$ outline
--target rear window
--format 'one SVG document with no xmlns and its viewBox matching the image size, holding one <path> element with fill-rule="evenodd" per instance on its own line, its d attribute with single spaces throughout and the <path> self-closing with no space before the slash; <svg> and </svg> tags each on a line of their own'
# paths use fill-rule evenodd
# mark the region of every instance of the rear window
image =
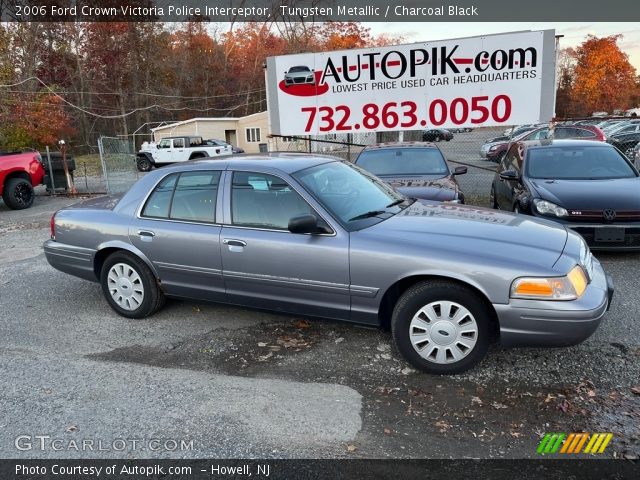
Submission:
<svg viewBox="0 0 640 480">
<path fill-rule="evenodd" d="M 637 176 L 633 169 L 621 154 L 613 148 L 600 146 L 585 147 L 562 146 L 564 147 L 549 147 L 529 149 L 526 161 L 526 168 L 527 176 L 531 178 L 552 179 L 571 179 L 575 180 L 598 179 L 631 178 Z"/>
<path fill-rule="evenodd" d="M 356 161 L 357 165 L 378 176 L 393 175 L 447 175 L 449 172 L 448 167 L 444 158 L 439 150 L 435 148 L 384 148 L 386 149 L 368 150 L 363 151 Z"/>
</svg>

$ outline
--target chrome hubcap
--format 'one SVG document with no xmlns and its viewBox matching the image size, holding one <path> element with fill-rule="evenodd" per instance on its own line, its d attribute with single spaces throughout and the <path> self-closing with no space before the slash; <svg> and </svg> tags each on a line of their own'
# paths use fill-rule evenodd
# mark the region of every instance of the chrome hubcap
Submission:
<svg viewBox="0 0 640 480">
<path fill-rule="evenodd" d="M 446 301 L 437 301 L 420 308 L 411 321 L 409 335 L 411 343 L 418 354 L 427 361 L 439 364 L 448 364 L 457 362 L 463 359 L 474 349 L 478 336 L 478 327 L 475 319 L 469 310 L 456 302 Z"/>
<path fill-rule="evenodd" d="M 125 310 L 131 311 L 137 309 L 143 301 L 144 297 L 144 289 L 141 278 L 137 272 L 130 265 L 123 263 L 119 263 L 112 266 L 108 274 L 108 289 L 111 296 L 118 306 Z"/>
</svg>

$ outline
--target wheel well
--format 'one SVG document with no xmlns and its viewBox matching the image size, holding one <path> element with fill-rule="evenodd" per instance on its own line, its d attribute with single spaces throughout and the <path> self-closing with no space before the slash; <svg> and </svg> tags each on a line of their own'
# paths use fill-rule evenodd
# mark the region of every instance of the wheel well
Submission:
<svg viewBox="0 0 640 480">
<path fill-rule="evenodd" d="M 127 251 L 120 248 L 110 247 L 98 251 L 94 258 L 94 273 L 97 279 L 100 280 L 100 278 L 102 267 L 106 259 L 113 253 L 120 251 Z"/>
<path fill-rule="evenodd" d="M 29 174 L 27 172 L 23 171 L 18 171 L 10 173 L 6 176 L 4 185 L 7 185 L 6 184 L 10 179 L 19 178 L 23 179 L 27 181 L 31 184 L 31 178 Z"/>
<path fill-rule="evenodd" d="M 389 287 L 383 296 L 380 306 L 378 314 L 380 326 L 387 330 L 391 330 L 391 318 L 394 307 L 397 301 L 404 292 L 414 285 L 420 282 L 434 280 L 444 280 L 450 282 L 455 283 L 475 292 L 485 305 L 491 316 L 490 320 L 492 327 L 492 337 L 495 339 L 499 338 L 499 323 L 496 312 L 488 298 L 479 290 L 470 284 L 444 276 L 426 275 L 418 275 L 405 278 L 400 280 Z"/>
<path fill-rule="evenodd" d="M 205 153 L 201 152 L 195 152 L 190 155 L 189 160 L 197 158 L 205 158 L 207 155 Z"/>
</svg>

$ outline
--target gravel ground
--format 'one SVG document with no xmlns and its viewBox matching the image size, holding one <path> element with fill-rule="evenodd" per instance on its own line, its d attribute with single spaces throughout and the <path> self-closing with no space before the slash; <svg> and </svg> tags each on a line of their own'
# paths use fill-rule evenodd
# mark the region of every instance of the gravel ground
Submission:
<svg viewBox="0 0 640 480">
<path fill-rule="evenodd" d="M 48 222 L 52 212 L 76 200 L 63 197 L 38 197 L 33 208 L 21 212 L 9 211 L 0 201 L 0 354 L 0 454 L 5 458 L 89 457 L 100 458 L 280 457 L 321 458 L 532 458 L 542 434 L 549 432 L 614 432 L 614 438 L 604 457 L 637 458 L 640 454 L 640 302 L 635 281 L 640 263 L 639 254 L 598 254 L 617 286 L 613 306 L 598 331 L 584 343 L 573 348 L 505 350 L 495 345 L 481 366 L 461 376 L 437 377 L 413 372 L 394 350 L 389 333 L 326 321 L 314 321 L 221 306 L 172 301 L 152 318 L 134 322 L 115 315 L 103 300 L 99 286 L 53 270 L 46 262 L 40 245 L 48 236 Z M 99 440 L 110 446 L 117 439 L 128 439 L 125 450 L 87 451 L 40 449 L 17 450 L 14 442 L 17 435 L 47 435 L 62 441 Z M 148 439 L 193 441 L 192 448 L 150 450 Z M 144 440 L 134 449 L 130 439 Z"/>
</svg>

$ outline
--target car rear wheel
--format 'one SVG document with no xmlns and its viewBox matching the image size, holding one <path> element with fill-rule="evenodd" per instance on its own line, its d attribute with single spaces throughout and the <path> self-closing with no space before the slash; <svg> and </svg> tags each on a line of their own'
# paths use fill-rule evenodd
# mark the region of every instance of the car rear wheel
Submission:
<svg viewBox="0 0 640 480">
<path fill-rule="evenodd" d="M 101 282 L 104 296 L 109 304 L 119 315 L 129 318 L 144 318 L 154 313 L 163 306 L 165 299 L 164 294 L 160 289 L 154 275 L 144 262 L 132 254 L 123 251 L 114 253 L 107 258 L 103 265 L 101 272 Z"/>
<path fill-rule="evenodd" d="M 419 283 L 408 289 L 399 299 L 394 309 L 392 317 L 392 332 L 397 348 L 405 359 L 419 370 L 435 374 L 453 374 L 463 372 L 477 365 L 486 354 L 489 345 L 490 313 L 478 295 L 469 289 L 456 283 L 447 281 L 430 281 Z"/>
<path fill-rule="evenodd" d="M 438 135 L 436 135 L 434 139 L 435 142 L 439 142 L 441 141 L 441 137 Z"/>
<path fill-rule="evenodd" d="M 6 181 L 4 188 L 2 197 L 6 205 L 10 208 L 16 210 L 29 208 L 33 204 L 34 198 L 34 190 L 30 182 L 22 178 L 13 178 Z"/>
<path fill-rule="evenodd" d="M 137 162 L 136 162 L 138 170 L 142 172 L 147 172 L 151 170 L 152 169 L 152 165 L 150 161 L 147 157 L 138 157 Z"/>
<path fill-rule="evenodd" d="M 624 152 L 625 156 L 629 159 L 632 160 L 634 155 L 634 150 L 635 146 L 630 146 L 624 150 Z"/>
</svg>

